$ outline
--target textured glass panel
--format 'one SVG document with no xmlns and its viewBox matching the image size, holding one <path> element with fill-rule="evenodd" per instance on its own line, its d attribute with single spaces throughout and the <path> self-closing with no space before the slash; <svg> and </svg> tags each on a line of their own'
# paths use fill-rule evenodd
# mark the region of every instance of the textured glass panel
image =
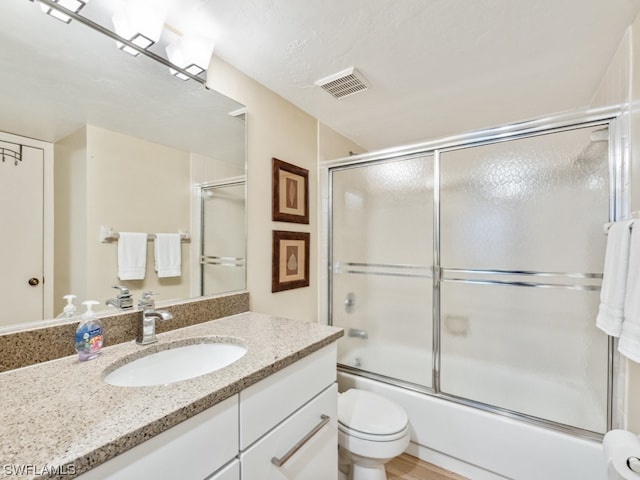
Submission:
<svg viewBox="0 0 640 480">
<path fill-rule="evenodd" d="M 432 280 L 427 278 L 410 278 L 369 275 L 338 274 L 333 275 L 333 324 L 345 328 L 345 335 L 338 343 L 338 362 L 369 372 L 428 387 L 432 385 Z"/>
<path fill-rule="evenodd" d="M 246 288 L 244 259 L 245 261 L 245 188 L 244 184 L 208 188 L 203 190 L 203 223 L 202 254 L 205 258 L 205 263 L 202 268 L 202 295 L 234 291 Z"/>
<path fill-rule="evenodd" d="M 332 199 L 333 257 L 334 261 L 344 261 L 389 264 L 417 264 L 431 266 L 433 261 L 433 236 L 432 229 L 433 207 L 433 157 L 398 160 L 336 171 L 332 173 L 333 191 Z"/>
<path fill-rule="evenodd" d="M 433 256 L 433 159 L 428 157 L 381 163 L 334 171 L 332 175 L 332 260 L 333 264 L 332 287 L 332 324 L 346 328 L 345 337 L 339 341 L 339 362 L 370 372 L 429 387 L 432 373 L 432 282 L 431 275 Z"/>
<path fill-rule="evenodd" d="M 441 262 L 444 268 L 527 270 L 554 272 L 602 272 L 605 241 L 601 226 L 608 220 L 609 181 L 608 176 L 608 144 L 603 127 L 590 127 L 485 145 L 442 153 L 441 160 Z"/>
<path fill-rule="evenodd" d="M 441 294 L 442 341 L 441 346 L 441 387 L 443 392 L 595 432 L 604 433 L 606 429 L 607 369 L 607 336 L 595 327 L 595 318 L 599 301 L 599 292 L 508 286 L 476 285 L 464 283 L 443 282 Z"/>
<path fill-rule="evenodd" d="M 204 264 L 203 267 L 203 289 L 202 294 L 207 295 L 244 290 L 246 287 L 246 277 L 244 265 L 240 266 L 225 266 Z"/>
</svg>

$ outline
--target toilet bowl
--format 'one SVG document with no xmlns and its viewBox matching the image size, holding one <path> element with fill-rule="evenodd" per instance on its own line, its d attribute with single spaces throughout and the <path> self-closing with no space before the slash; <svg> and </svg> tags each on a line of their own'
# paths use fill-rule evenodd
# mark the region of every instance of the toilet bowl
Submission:
<svg viewBox="0 0 640 480">
<path fill-rule="evenodd" d="M 408 417 L 403 408 L 388 399 L 364 390 L 350 389 L 340 395 L 338 399 L 338 439 L 340 459 L 340 472 L 348 474 L 348 480 L 386 480 L 385 464 L 405 450 L 410 440 Z"/>
</svg>

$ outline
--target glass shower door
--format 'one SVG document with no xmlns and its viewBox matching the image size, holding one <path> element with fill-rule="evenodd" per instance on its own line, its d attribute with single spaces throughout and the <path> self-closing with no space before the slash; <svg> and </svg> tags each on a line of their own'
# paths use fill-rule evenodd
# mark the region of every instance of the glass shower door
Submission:
<svg viewBox="0 0 640 480">
<path fill-rule="evenodd" d="M 440 292 L 441 343 L 440 386 L 443 393 L 572 427 L 604 434 L 607 424 L 607 336 L 595 327 L 606 238 L 601 226 L 609 220 L 609 188 L 608 137 L 605 125 L 575 129 L 443 152 L 440 156 L 440 253 L 442 273 Z"/>
<path fill-rule="evenodd" d="M 424 388 L 432 386 L 432 331 L 433 199 L 433 157 L 429 155 L 342 168 L 331 171 L 331 263 L 332 267 L 331 296 L 332 324 L 345 328 L 345 337 L 338 342 L 340 364 L 374 375 L 392 378 Z"/>
<path fill-rule="evenodd" d="M 245 250 L 246 241 L 245 224 L 245 182 L 241 181 L 201 188 L 201 222 L 202 236 L 200 261 L 201 265 L 201 295 L 208 295 L 242 290 L 246 288 L 246 273 Z"/>
</svg>

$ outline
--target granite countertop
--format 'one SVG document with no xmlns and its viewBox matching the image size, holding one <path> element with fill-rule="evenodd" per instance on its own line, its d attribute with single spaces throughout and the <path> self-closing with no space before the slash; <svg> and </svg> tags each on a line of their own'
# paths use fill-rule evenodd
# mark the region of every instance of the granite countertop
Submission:
<svg viewBox="0 0 640 480">
<path fill-rule="evenodd" d="M 23 478 L 45 477 L 58 466 L 63 479 L 86 471 L 227 398 L 342 336 L 343 329 L 248 312 L 157 335 L 159 342 L 146 347 L 137 346 L 133 341 L 104 348 L 99 358 L 80 363 L 75 355 L 7 372 L 0 373 L 0 477 Z M 105 383 L 102 378 L 104 371 L 130 357 L 173 341 L 215 336 L 233 337 L 230 341 L 243 343 L 249 349 L 242 358 L 223 369 L 195 378 L 166 385 L 143 387 L 117 387 Z M 16 475 L 20 468 L 26 474 Z"/>
</svg>

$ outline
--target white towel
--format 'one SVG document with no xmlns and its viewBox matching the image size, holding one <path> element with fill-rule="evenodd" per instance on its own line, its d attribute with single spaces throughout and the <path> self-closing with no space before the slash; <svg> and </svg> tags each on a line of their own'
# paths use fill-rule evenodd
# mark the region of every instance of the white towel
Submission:
<svg viewBox="0 0 640 480">
<path fill-rule="evenodd" d="M 157 233 L 155 236 L 154 248 L 155 258 L 155 268 L 160 278 L 171 277 L 177 277 L 181 276 L 181 239 L 180 234 L 170 233 Z"/>
<path fill-rule="evenodd" d="M 633 220 L 614 222 L 609 229 L 608 234 L 600 299 L 599 311 L 596 321 L 597 326 L 609 335 L 619 337 L 622 331 L 622 326 L 624 319 L 624 306 L 629 256 L 630 228 Z"/>
<path fill-rule="evenodd" d="M 626 284 L 626 292 L 624 306 L 624 320 L 618 346 L 618 351 L 633 361 L 640 363 L 640 221 L 635 221 L 631 235 L 629 250 L 629 260 Z"/>
<path fill-rule="evenodd" d="M 146 263 L 147 233 L 124 232 L 120 232 L 118 242 L 118 276 L 120 280 L 139 280 L 144 279 L 146 270 Z"/>
</svg>

